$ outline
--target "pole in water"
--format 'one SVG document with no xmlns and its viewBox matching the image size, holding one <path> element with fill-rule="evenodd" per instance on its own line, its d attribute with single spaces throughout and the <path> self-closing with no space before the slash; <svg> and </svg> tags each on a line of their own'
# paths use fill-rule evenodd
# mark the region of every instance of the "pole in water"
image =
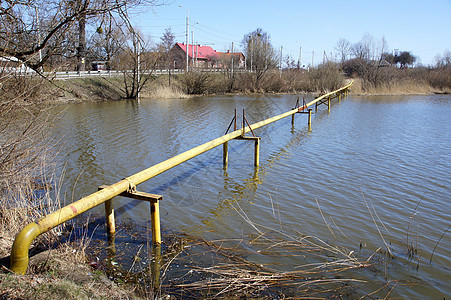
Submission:
<svg viewBox="0 0 451 300">
<path fill-rule="evenodd" d="M 223 165 L 226 166 L 227 166 L 228 162 L 228 141 L 223 144 Z"/>
<path fill-rule="evenodd" d="M 162 244 L 161 243 L 160 220 L 159 208 L 159 204 L 157 200 L 155 203 L 151 203 L 151 208 L 150 206 L 151 214 L 152 235 L 152 241 L 154 245 Z"/>
<path fill-rule="evenodd" d="M 256 138 L 258 139 L 255 139 L 254 158 L 254 166 L 259 166 L 259 160 L 260 144 L 260 138 Z"/>
<path fill-rule="evenodd" d="M 107 232 L 108 236 L 114 236 L 115 234 L 115 220 L 113 204 L 113 200 L 112 199 L 108 199 L 110 200 L 105 201 L 105 211 L 107 226 Z"/>
<path fill-rule="evenodd" d="M 152 286 L 154 290 L 158 290 L 160 287 L 160 279 L 161 259 L 161 244 L 152 245 L 151 262 L 150 274 L 152 282 Z"/>
</svg>

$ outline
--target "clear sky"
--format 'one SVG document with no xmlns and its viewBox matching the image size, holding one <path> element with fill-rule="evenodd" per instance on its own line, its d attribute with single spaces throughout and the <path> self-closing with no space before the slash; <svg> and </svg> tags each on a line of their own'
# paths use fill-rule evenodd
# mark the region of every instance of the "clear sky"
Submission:
<svg viewBox="0 0 451 300">
<path fill-rule="evenodd" d="M 302 64 L 311 64 L 313 51 L 315 64 L 322 62 L 324 50 L 328 56 L 335 55 L 335 47 L 339 39 L 343 38 L 352 43 L 360 41 L 365 34 L 369 34 L 378 42 L 384 37 L 390 50 L 409 51 L 418 58 L 423 65 L 433 64 L 435 56 L 451 49 L 451 0 L 381 0 L 377 1 L 353 0 L 334 1 L 330 0 L 270 0 L 230 0 L 226 1 L 182 0 L 165 0 L 169 3 L 163 6 L 151 8 L 132 17 L 136 26 L 140 28 L 145 35 L 150 36 L 153 42 L 159 42 L 165 28 L 170 27 L 178 42 L 185 42 L 186 16 L 188 8 L 190 26 L 189 43 L 191 43 L 191 31 L 194 30 L 194 41 L 204 45 L 209 45 L 218 51 L 225 51 L 231 48 L 232 41 L 237 52 L 241 49 L 241 42 L 244 35 L 260 27 L 270 35 L 272 45 L 279 50 L 283 46 L 283 55 L 289 54 L 297 61 L 302 47 Z"/>
</svg>

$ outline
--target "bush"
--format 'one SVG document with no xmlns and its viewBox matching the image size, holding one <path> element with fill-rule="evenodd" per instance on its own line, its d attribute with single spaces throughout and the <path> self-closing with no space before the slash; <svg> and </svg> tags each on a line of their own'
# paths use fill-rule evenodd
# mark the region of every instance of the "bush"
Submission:
<svg viewBox="0 0 451 300">
<path fill-rule="evenodd" d="M 449 92 L 451 89 L 451 65 L 449 65 L 444 67 L 438 68 L 430 72 L 428 77 L 427 78 L 428 83 L 433 87 L 440 90 Z"/>
<path fill-rule="evenodd" d="M 24 226 L 58 207 L 58 199 L 50 198 L 50 192 L 52 188 L 52 173 L 49 162 L 54 152 L 48 138 L 46 129 L 51 125 L 45 114 L 47 106 L 41 101 L 46 94 L 46 86 L 40 78 L 30 78 L 18 76 L 11 74 L 0 73 L 0 185 L 0 255 L 4 256 L 10 251 L 14 237 Z M 55 231 L 51 231 L 41 236 L 39 240 L 53 240 Z"/>
<path fill-rule="evenodd" d="M 189 72 L 182 75 L 178 78 L 182 84 L 182 86 L 187 94 L 205 94 L 208 92 L 209 84 L 212 82 L 210 73 L 202 72 Z"/>
<path fill-rule="evenodd" d="M 321 65 L 316 69 L 312 69 L 309 74 L 310 74 L 310 83 L 312 90 L 319 91 L 323 93 L 332 91 L 338 89 L 344 85 L 344 76 L 338 69 L 336 64 L 332 63 L 328 63 Z"/>
</svg>

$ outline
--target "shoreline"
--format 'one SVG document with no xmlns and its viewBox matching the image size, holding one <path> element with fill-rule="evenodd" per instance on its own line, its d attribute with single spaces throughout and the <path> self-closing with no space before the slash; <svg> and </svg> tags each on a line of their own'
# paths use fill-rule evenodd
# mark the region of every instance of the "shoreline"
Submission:
<svg viewBox="0 0 451 300">
<path fill-rule="evenodd" d="M 41 96 L 42 100 L 47 103 L 53 104 L 112 101 L 129 100 L 134 100 L 122 97 L 122 90 L 120 84 L 120 78 L 114 78 L 93 77 L 89 78 L 82 78 L 60 81 L 48 81 L 44 84 L 49 86 L 48 93 L 45 97 Z M 320 90 L 312 91 L 301 90 L 291 91 L 253 91 L 209 92 L 191 95 L 184 92 L 180 84 L 175 83 L 170 86 L 161 78 L 150 82 L 145 86 L 141 92 L 142 98 L 159 99 L 185 99 L 193 97 L 210 97 L 228 95 L 286 95 L 309 94 L 319 94 Z M 351 79 L 349 78 L 344 80 L 343 85 L 347 84 L 354 79 L 354 83 L 350 90 L 350 94 L 356 96 L 397 96 L 420 95 L 447 95 L 451 93 L 451 89 L 442 90 L 434 88 L 426 83 L 419 83 L 414 81 L 400 82 L 395 82 L 375 88 L 369 88 L 363 89 L 361 79 L 357 78 Z"/>
</svg>

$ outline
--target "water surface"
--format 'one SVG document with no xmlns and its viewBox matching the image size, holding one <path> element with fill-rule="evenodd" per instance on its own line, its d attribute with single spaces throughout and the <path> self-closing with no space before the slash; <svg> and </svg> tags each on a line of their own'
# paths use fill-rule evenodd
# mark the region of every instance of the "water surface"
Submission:
<svg viewBox="0 0 451 300">
<path fill-rule="evenodd" d="M 289 117 L 255 131 L 261 137 L 260 168 L 253 167 L 253 143 L 238 140 L 229 142 L 229 166 L 224 170 L 222 163 L 222 147 L 211 150 L 140 185 L 137 189 L 165 196 L 160 208 L 163 227 L 210 239 L 239 237 L 250 240 L 256 232 L 246 220 L 291 233 L 298 232 L 319 237 L 327 242 L 360 252 L 362 256 L 389 245 L 394 256 L 385 272 L 375 276 L 416 283 L 413 287 L 400 284 L 396 289 L 397 295 L 408 298 L 441 297 L 451 294 L 450 278 L 451 233 L 446 231 L 450 224 L 451 198 L 450 150 L 451 140 L 451 97 L 447 95 L 405 96 L 349 97 L 339 103 L 335 99 L 329 113 L 324 105 L 313 115 L 311 132 L 307 127 L 307 115 L 297 114 L 294 127 Z M 54 129 L 55 136 L 67 141 L 60 152 L 60 169 L 64 169 L 64 192 L 67 203 L 96 191 L 98 185 L 110 184 L 203 143 L 223 135 L 233 116 L 233 110 L 237 108 L 240 116 L 243 107 L 251 124 L 290 110 L 296 101 L 297 95 L 277 96 L 222 96 L 185 99 L 126 101 L 64 105 L 56 109 L 63 110 Z M 143 222 L 149 220 L 149 205 L 117 196 L 115 203 L 117 218 Z M 292 259 L 278 261 L 280 269 L 290 269 L 298 263 Z M 407 257 L 407 243 L 419 251 L 412 260 Z M 273 257 L 255 256 L 259 263 L 272 263 Z M 308 102 L 312 96 L 305 96 Z"/>
</svg>

